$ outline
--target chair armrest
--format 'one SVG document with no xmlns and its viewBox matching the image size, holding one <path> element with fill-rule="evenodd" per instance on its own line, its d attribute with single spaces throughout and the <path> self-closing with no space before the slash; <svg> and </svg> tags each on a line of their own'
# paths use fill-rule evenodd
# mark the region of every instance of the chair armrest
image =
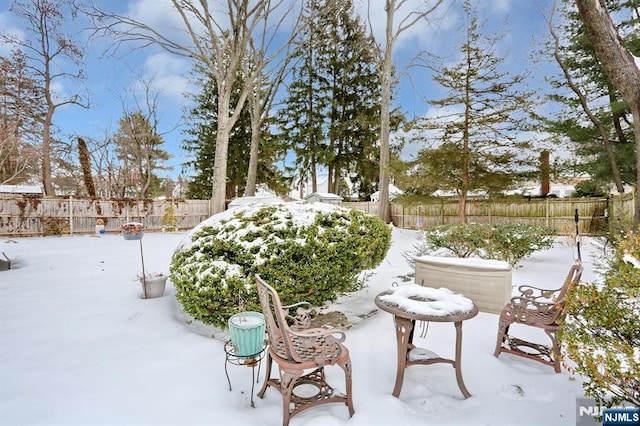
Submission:
<svg viewBox="0 0 640 426">
<path fill-rule="evenodd" d="M 544 289 L 537 287 L 529 285 L 522 285 L 518 287 L 519 295 L 511 299 L 524 298 L 531 300 L 536 300 L 541 299 L 549 301 L 552 301 L 555 295 L 561 291 L 561 288 L 557 289 Z"/>
<path fill-rule="evenodd" d="M 291 321 L 290 327 L 294 330 L 308 329 L 311 324 L 311 320 L 310 313 L 313 307 L 310 303 L 306 302 L 299 302 L 294 304 L 282 307 L 286 318 Z M 289 312 L 295 307 L 295 315 Z"/>
</svg>

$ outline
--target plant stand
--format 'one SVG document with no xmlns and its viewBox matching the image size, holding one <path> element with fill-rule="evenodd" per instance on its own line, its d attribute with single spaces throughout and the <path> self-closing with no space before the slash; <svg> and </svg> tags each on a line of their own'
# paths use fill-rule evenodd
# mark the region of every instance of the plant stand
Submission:
<svg viewBox="0 0 640 426">
<path fill-rule="evenodd" d="M 231 381 L 228 372 L 228 364 L 240 366 L 247 366 L 252 368 L 252 379 L 250 401 L 251 399 L 251 407 L 255 408 L 253 397 L 255 384 L 259 379 L 261 362 L 264 357 L 266 346 L 266 341 L 262 340 L 262 347 L 258 353 L 247 356 L 238 356 L 236 353 L 236 346 L 230 340 L 225 343 L 224 349 L 226 357 L 225 358 L 225 372 L 229 386 L 229 391 L 232 391 Z M 255 370 L 256 364 L 258 368 L 257 376 L 256 378 Z"/>
<path fill-rule="evenodd" d="M 144 226 L 142 223 L 134 222 L 130 222 L 122 225 L 122 235 L 125 240 L 132 241 L 139 240 L 141 258 L 142 266 L 142 276 L 140 280 L 142 284 L 143 292 L 143 299 L 149 298 L 147 291 L 147 282 L 145 270 L 144 265 L 144 257 L 143 252 L 142 239 L 144 235 Z M 162 286 L 162 295 L 164 292 L 164 287 L 166 284 L 166 277 Z M 157 295 L 152 297 L 158 297 Z"/>
</svg>

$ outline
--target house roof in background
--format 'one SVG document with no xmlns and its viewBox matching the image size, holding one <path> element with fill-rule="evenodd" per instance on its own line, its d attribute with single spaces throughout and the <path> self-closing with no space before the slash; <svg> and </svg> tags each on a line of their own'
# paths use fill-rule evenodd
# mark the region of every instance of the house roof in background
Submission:
<svg viewBox="0 0 640 426">
<path fill-rule="evenodd" d="M 43 194 L 42 187 L 35 185 L 0 185 L 0 193 L 24 194 Z"/>
<path fill-rule="evenodd" d="M 332 193 L 325 193 L 315 192 L 313 193 L 308 195 L 304 197 L 304 200 L 308 200 L 313 198 L 317 198 L 325 200 L 337 200 L 342 201 L 343 197 L 340 196 Z"/>
</svg>

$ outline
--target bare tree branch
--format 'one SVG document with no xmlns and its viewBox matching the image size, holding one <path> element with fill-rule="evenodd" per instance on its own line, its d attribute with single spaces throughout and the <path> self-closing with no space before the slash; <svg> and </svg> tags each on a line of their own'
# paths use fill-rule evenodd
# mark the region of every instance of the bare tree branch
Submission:
<svg viewBox="0 0 640 426">
<path fill-rule="evenodd" d="M 259 80 L 267 64 L 271 63 L 284 48 L 260 51 L 264 56 L 261 60 L 263 66 L 252 68 L 243 67 L 243 62 L 247 56 L 254 35 L 260 27 L 266 25 L 285 2 L 281 0 L 227 0 L 225 8 L 224 13 L 209 11 L 209 0 L 171 0 L 173 8 L 179 17 L 181 28 L 172 28 L 170 33 L 164 32 L 131 18 L 107 12 L 94 7 L 86 10 L 93 18 L 95 34 L 107 35 L 116 40 L 118 48 L 124 43 L 138 43 L 137 49 L 155 44 L 170 53 L 193 59 L 215 79 L 218 91 L 216 147 L 212 183 L 212 214 L 225 210 L 228 146 L 231 129 L 237 121 L 246 100 L 253 90 L 253 82 Z M 231 93 L 240 82 L 245 82 L 235 105 L 231 106 Z M 280 24 L 268 27 L 272 35 L 266 38 L 263 32 L 261 37 L 274 40 Z M 179 37 L 188 35 L 188 42 Z"/>
</svg>

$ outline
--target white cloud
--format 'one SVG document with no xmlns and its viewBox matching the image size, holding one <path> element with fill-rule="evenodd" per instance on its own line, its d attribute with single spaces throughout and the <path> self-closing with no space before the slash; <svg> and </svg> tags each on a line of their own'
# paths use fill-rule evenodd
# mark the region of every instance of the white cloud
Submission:
<svg viewBox="0 0 640 426">
<path fill-rule="evenodd" d="M 127 12 L 128 16 L 135 20 L 148 25 L 153 28 L 168 28 L 183 27 L 183 22 L 179 15 L 170 2 L 166 1 L 160 2 L 156 0 L 136 0 L 129 4 Z"/>
<path fill-rule="evenodd" d="M 505 14 L 510 11 L 511 7 L 514 3 L 512 0 L 493 0 L 489 1 L 483 0 L 475 0 L 475 2 L 481 9 L 496 13 Z"/>
<path fill-rule="evenodd" d="M 147 79 L 152 79 L 154 88 L 158 91 L 166 95 L 182 99 L 184 94 L 188 87 L 188 81 L 187 74 L 191 66 L 190 61 L 174 55 L 165 52 L 161 52 L 147 57 L 144 64 L 144 72 Z"/>
</svg>

